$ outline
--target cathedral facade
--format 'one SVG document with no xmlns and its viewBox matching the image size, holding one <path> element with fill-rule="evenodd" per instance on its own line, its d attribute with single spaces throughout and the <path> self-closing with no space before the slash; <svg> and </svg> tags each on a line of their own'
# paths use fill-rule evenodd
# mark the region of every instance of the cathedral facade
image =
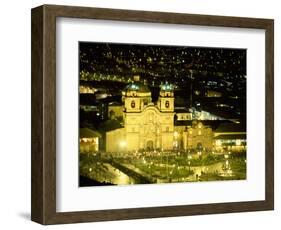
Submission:
<svg viewBox="0 0 281 230">
<path fill-rule="evenodd" d="M 187 126 L 174 126 L 174 119 L 175 115 L 174 108 L 174 90 L 172 85 L 166 83 L 160 86 L 160 90 L 158 99 L 156 103 L 152 103 L 151 92 L 147 86 L 137 82 L 129 84 L 122 92 L 123 110 L 123 115 L 124 127 L 110 131 L 106 133 L 106 152 L 120 152 L 144 150 L 152 150 L 156 149 L 163 150 L 197 148 L 199 143 L 192 141 L 193 136 L 199 136 L 206 147 L 212 147 L 212 139 L 211 141 L 212 130 L 209 128 L 200 127 L 202 124 L 198 126 L 200 130 L 195 134 L 193 129 L 193 134 Z"/>
<path fill-rule="evenodd" d="M 106 133 L 106 150 L 110 152 L 121 151 L 136 151 L 142 149 L 173 149 L 174 131 L 174 94 L 172 85 L 166 84 L 161 86 L 158 100 L 156 105 L 152 102 L 150 89 L 147 86 L 139 83 L 131 83 L 122 91 L 122 100 L 124 104 L 123 111 L 124 128 L 117 129 Z"/>
</svg>

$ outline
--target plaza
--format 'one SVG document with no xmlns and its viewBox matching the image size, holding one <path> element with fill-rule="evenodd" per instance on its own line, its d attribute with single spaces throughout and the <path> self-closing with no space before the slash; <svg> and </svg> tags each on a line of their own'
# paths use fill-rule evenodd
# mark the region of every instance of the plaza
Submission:
<svg viewBox="0 0 281 230">
<path fill-rule="evenodd" d="M 105 183 L 115 185 L 138 184 L 165 183 L 192 182 L 230 180 L 239 180 L 246 179 L 246 154 L 241 152 L 237 153 L 233 152 L 221 153 L 209 153 L 174 151 L 145 151 L 147 152 L 121 153 L 121 152 L 113 156 L 106 153 L 80 155 L 80 169 L 83 175 L 101 183 Z"/>
</svg>

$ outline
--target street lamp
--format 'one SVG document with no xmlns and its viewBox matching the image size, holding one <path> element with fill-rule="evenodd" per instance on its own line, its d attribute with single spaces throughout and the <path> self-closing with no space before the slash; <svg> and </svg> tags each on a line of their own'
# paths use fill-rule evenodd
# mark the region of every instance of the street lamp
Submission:
<svg viewBox="0 0 281 230">
<path fill-rule="evenodd" d="M 166 155 L 166 175 L 168 181 L 168 155 Z"/>
<path fill-rule="evenodd" d="M 198 156 L 198 157 L 200 161 L 201 164 L 202 162 L 202 152 L 200 151 L 197 152 Z"/>
<path fill-rule="evenodd" d="M 170 183 L 172 180 L 172 176 L 173 170 L 171 170 L 170 173 Z"/>
<path fill-rule="evenodd" d="M 91 175 L 92 169 L 90 166 L 89 171 L 89 176 L 91 179 Z"/>
<path fill-rule="evenodd" d="M 190 168 L 192 156 L 190 155 L 188 155 L 188 159 L 189 171 L 189 175 L 190 173 Z"/>
<path fill-rule="evenodd" d="M 152 177 L 152 168 L 153 162 L 150 162 L 149 168 L 150 170 L 150 177 Z"/>
<path fill-rule="evenodd" d="M 146 161 L 144 156 L 143 159 L 143 163 L 146 164 Z"/>
</svg>

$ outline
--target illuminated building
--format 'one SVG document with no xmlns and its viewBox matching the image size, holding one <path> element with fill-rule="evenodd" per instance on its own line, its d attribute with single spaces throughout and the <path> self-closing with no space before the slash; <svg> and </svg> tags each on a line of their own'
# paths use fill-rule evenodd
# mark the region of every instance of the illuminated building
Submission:
<svg viewBox="0 0 281 230">
<path fill-rule="evenodd" d="M 212 90 L 208 90 L 205 92 L 205 96 L 208 97 L 221 97 L 222 95 L 222 93 L 217 91 Z"/>
<path fill-rule="evenodd" d="M 201 148 L 208 149 L 212 147 L 212 132 L 211 128 L 205 126 L 200 122 L 193 122 L 191 127 L 183 126 L 175 126 L 174 121 L 175 114 L 174 107 L 174 95 L 173 86 L 167 83 L 160 86 L 160 90 L 158 100 L 155 104 L 152 102 L 150 89 L 147 86 L 136 81 L 136 82 L 130 84 L 122 91 L 123 107 L 123 115 L 124 127 L 116 129 L 106 132 L 106 152 L 120 152 L 157 149 L 164 150 L 182 149 Z"/>
<path fill-rule="evenodd" d="M 215 115 L 209 112 L 202 110 L 201 111 L 193 110 L 192 117 L 193 119 L 200 120 L 226 120 L 226 119 L 220 116 Z"/>
<path fill-rule="evenodd" d="M 175 107 L 176 119 L 178 121 L 192 120 L 192 110 L 188 110 L 184 107 Z"/>
<path fill-rule="evenodd" d="M 193 116 L 194 114 L 183 108 L 175 110 L 174 101 L 174 89 L 173 85 L 167 83 L 160 85 L 160 89 L 158 99 L 155 103 L 152 101 L 151 92 L 147 85 L 140 83 L 139 78 L 134 78 L 134 82 L 127 85 L 122 92 L 122 99 L 123 105 L 119 105 L 115 103 L 109 105 L 108 109 L 109 117 L 112 119 L 123 117 L 122 122 L 122 127 L 117 127 L 112 130 L 107 130 L 105 134 L 105 148 L 107 152 L 134 152 L 140 150 L 192 150 L 215 150 L 219 151 L 224 150 L 242 151 L 246 149 L 246 130 L 236 128 L 241 126 L 241 124 L 230 122 L 223 123 L 214 130 L 203 122 L 207 120 L 211 122 L 223 119 L 205 111 L 201 111 L 200 116 Z"/>
<path fill-rule="evenodd" d="M 124 128 L 114 130 L 106 133 L 106 149 L 108 152 L 125 151 L 134 151 L 142 149 L 162 149 L 169 150 L 173 149 L 174 133 L 174 97 L 173 86 L 168 84 L 161 85 L 158 101 L 156 105 L 152 102 L 151 93 L 148 87 L 138 82 L 134 82 L 127 86 L 122 93 L 123 100 L 124 104 L 123 111 Z"/>
<path fill-rule="evenodd" d="M 101 135 L 96 131 L 92 130 L 88 128 L 80 128 L 79 132 L 79 149 L 80 153 L 84 153 L 95 152 L 99 151 L 99 140 L 101 137 Z"/>
<path fill-rule="evenodd" d="M 211 128 L 207 126 L 204 126 L 202 122 L 193 121 L 191 126 L 186 128 L 183 133 L 183 149 L 196 149 L 200 150 L 207 149 L 211 149 L 213 145 L 213 133 Z"/>
<path fill-rule="evenodd" d="M 79 89 L 80 94 L 94 94 L 96 92 L 98 92 L 96 91 L 98 90 L 93 87 L 81 85 L 80 84 Z"/>
<path fill-rule="evenodd" d="M 215 130 L 214 131 L 214 138 L 215 150 L 220 151 L 226 150 L 229 151 L 245 151 L 247 146 L 246 135 L 246 131 L 244 127 L 239 124 L 235 123 L 223 123 Z"/>
</svg>

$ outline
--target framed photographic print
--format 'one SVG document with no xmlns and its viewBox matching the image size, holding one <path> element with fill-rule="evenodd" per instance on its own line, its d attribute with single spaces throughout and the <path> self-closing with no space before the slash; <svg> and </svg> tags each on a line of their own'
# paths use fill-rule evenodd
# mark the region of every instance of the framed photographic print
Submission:
<svg viewBox="0 0 281 230">
<path fill-rule="evenodd" d="M 147 218 L 250 211 L 269 210 L 274 209 L 274 74 L 274 25 L 272 19 L 263 19 L 139 11 L 48 5 L 32 8 L 32 211 L 31 219 L 42 224 L 53 224 Z"/>
</svg>

